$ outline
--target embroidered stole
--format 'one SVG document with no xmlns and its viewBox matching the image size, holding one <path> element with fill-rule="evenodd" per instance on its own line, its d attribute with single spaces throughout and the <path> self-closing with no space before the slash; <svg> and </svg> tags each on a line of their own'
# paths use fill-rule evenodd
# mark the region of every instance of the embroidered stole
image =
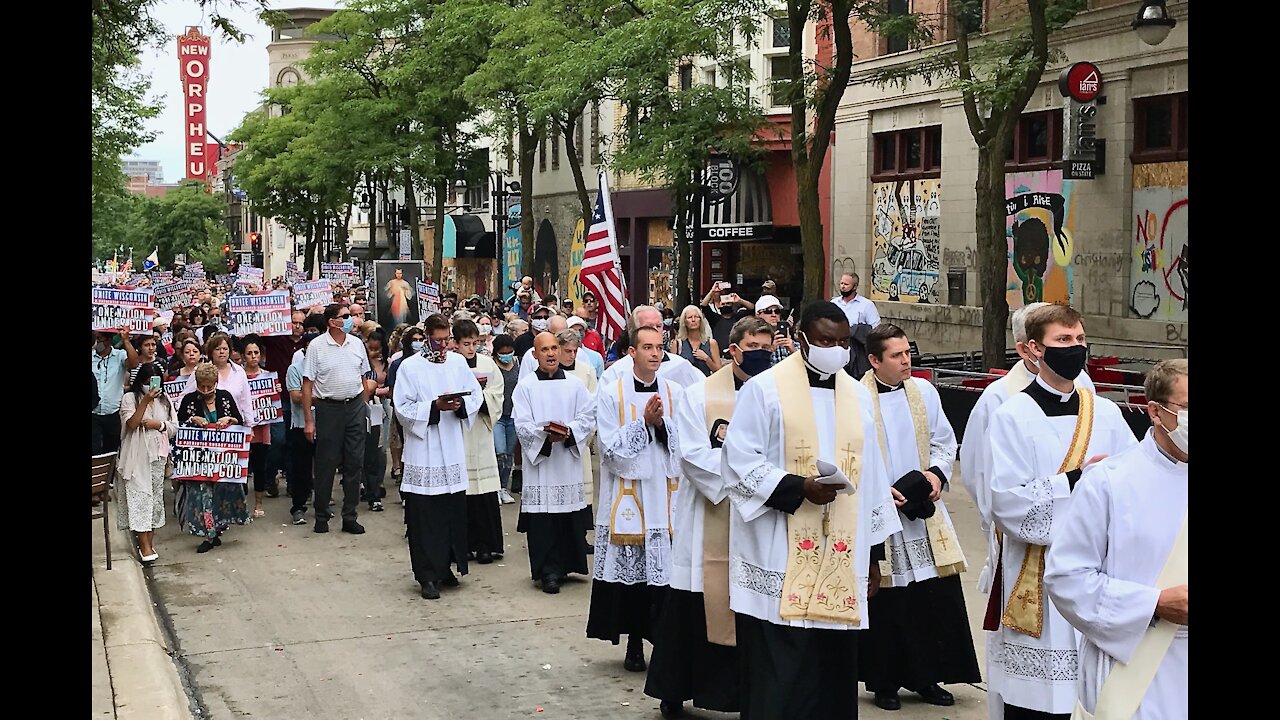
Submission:
<svg viewBox="0 0 1280 720">
<path fill-rule="evenodd" d="M 959 574 L 967 569 L 966 562 L 954 529 L 938 511 L 925 520 L 927 535 L 938 577 L 944 577 Z M 914 378 L 908 378 L 903 385 L 914 430 L 921 471 L 929 467 L 931 441 L 927 413 L 922 396 Z M 862 381 L 872 394 L 878 441 L 887 468 L 889 464 L 884 421 L 881 410 L 880 398 L 873 369 L 864 374 Z M 892 535 L 886 542 L 886 560 L 880 561 L 882 587 L 892 587 L 892 549 L 896 544 Z"/>
<path fill-rule="evenodd" d="M 704 606 L 708 641 L 720 645 L 736 647 L 735 613 L 730 609 L 729 590 L 729 550 L 730 502 L 724 499 L 717 505 L 703 496 L 704 513 L 703 526 L 704 530 L 702 556 Z M 723 367 L 705 380 L 705 421 L 708 435 L 717 420 L 730 420 L 736 405 L 736 391 L 732 363 L 725 363 Z"/>
<path fill-rule="evenodd" d="M 856 546 L 859 494 L 839 494 L 829 506 L 829 532 L 824 534 L 824 508 L 805 501 L 787 520 L 788 557 L 779 612 L 781 619 L 820 621 L 856 626 L 861 622 L 853 555 Z M 775 374 L 783 422 L 787 471 L 805 478 L 816 475 L 817 428 L 809 382 L 802 354 L 797 352 L 776 365 Z M 834 459 L 856 488 L 859 484 L 864 437 L 861 411 L 853 380 L 846 372 L 836 372 L 835 376 Z"/>
<path fill-rule="evenodd" d="M 1044 611 L 1043 588 L 1045 545 L 1028 544 L 1017 580 L 1009 596 L 1000 622 L 1003 626 L 1038 639 L 1042 634 Z M 1093 422 L 1094 397 L 1087 388 L 1077 387 L 1080 407 L 1072 439 L 1065 457 L 1058 470 L 1059 474 L 1078 469 L 1083 465 L 1090 441 Z M 984 624 L 984 629 L 994 615 L 992 603 L 999 603 L 1002 595 L 1003 538 L 999 533 L 1000 560 L 989 600 L 988 623 Z"/>
<path fill-rule="evenodd" d="M 618 488 L 611 511 L 610 524 L 610 543 L 620 545 L 645 545 L 646 530 L 643 503 L 638 491 L 637 480 L 618 477 Z M 620 427 L 627 423 L 626 412 L 629 407 L 631 423 L 641 418 L 642 414 L 635 405 L 627 402 L 624 381 L 631 379 L 631 373 L 625 373 L 617 382 L 617 389 L 619 420 Z M 677 486 L 677 481 L 667 477 L 668 517 L 668 529 L 669 537 L 671 532 L 670 511 L 670 498 Z M 663 406 L 664 417 L 669 417 L 673 411 L 670 388 L 668 383 L 666 401 Z"/>
</svg>

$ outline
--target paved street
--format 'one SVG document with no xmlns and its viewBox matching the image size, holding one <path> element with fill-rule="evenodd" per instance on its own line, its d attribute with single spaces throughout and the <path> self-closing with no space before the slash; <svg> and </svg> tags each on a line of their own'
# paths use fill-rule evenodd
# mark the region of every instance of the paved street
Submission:
<svg viewBox="0 0 1280 720">
<path fill-rule="evenodd" d="M 208 718 L 420 718 L 658 718 L 658 701 L 643 695 L 644 674 L 622 670 L 623 647 L 585 638 L 590 581 L 572 578 L 557 596 L 542 594 L 530 582 L 524 537 L 514 531 L 518 504 L 502 507 L 508 550 L 505 560 L 485 567 L 473 563 L 460 588 L 445 589 L 441 601 L 422 601 L 411 575 L 398 494 L 391 490 L 386 513 L 360 512 L 368 533 L 357 537 L 336 531 L 316 536 L 310 526 L 287 526 L 288 499 L 266 499 L 268 518 L 227 532 L 223 546 L 205 555 L 195 554 L 196 538 L 179 534 L 173 521 L 156 534 L 161 560 L 149 571 L 157 602 L 176 634 L 176 649 Z M 973 587 L 984 551 L 973 504 L 956 479 L 947 500 L 972 569 L 965 577 L 966 601 L 982 661 L 980 596 Z M 924 705 L 913 693 L 903 693 L 902 719 L 979 720 L 986 717 L 984 690 L 967 686 L 948 686 L 958 700 L 953 708 Z M 887 716 L 863 693 L 862 714 Z M 690 717 L 734 717 L 692 710 Z"/>
</svg>

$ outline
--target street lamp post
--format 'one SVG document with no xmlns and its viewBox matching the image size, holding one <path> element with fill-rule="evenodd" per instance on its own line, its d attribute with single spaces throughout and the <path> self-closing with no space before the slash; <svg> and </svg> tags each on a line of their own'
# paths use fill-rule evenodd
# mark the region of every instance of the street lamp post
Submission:
<svg viewBox="0 0 1280 720">
<path fill-rule="evenodd" d="M 521 187 L 518 181 L 505 182 L 505 174 L 500 171 L 494 171 L 491 175 L 493 184 L 491 188 L 491 215 L 495 236 L 495 254 L 501 259 L 496 263 L 499 275 L 497 284 L 500 289 L 500 296 L 505 297 L 505 288 L 501 288 L 502 282 L 505 277 L 504 267 L 505 263 L 505 253 L 504 249 L 509 207 L 512 198 L 519 198 Z"/>
<path fill-rule="evenodd" d="M 1131 25 L 1142 41 L 1147 45 L 1156 46 L 1163 42 L 1169 35 L 1176 22 L 1170 15 L 1166 5 L 1166 0 L 1143 0 L 1139 10 Z"/>
</svg>

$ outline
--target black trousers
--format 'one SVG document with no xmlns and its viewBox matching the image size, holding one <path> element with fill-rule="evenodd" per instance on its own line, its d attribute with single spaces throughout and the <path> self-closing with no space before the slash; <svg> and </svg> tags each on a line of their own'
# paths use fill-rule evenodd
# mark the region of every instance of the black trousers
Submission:
<svg viewBox="0 0 1280 720">
<path fill-rule="evenodd" d="M 782 626 L 740 613 L 736 616 L 736 634 L 741 665 L 740 720 L 793 720 L 797 718 L 830 718 L 842 720 L 856 719 L 858 715 L 858 685 L 854 672 L 858 665 L 858 645 L 855 630 L 815 629 Z"/>
<path fill-rule="evenodd" d="M 1004 704 L 1004 716 L 1005 720 L 1069 720 L 1070 714 L 1065 713 L 1061 714 L 1056 714 Z"/>
<path fill-rule="evenodd" d="M 326 511 L 332 494 L 335 475 L 340 463 L 342 467 L 343 499 L 341 517 L 344 522 L 357 520 L 358 515 L 359 491 L 362 479 L 368 408 L 359 395 L 345 402 L 315 401 L 315 504 L 317 512 Z"/>
<path fill-rule="evenodd" d="M 249 470 L 253 476 L 254 492 L 265 492 L 268 488 L 270 480 L 274 480 L 274 476 L 268 478 L 266 469 L 267 459 L 271 446 L 264 443 L 250 443 Z"/>
<path fill-rule="evenodd" d="M 95 455 L 118 451 L 120 446 L 121 421 L 119 413 L 112 413 L 104 415 L 92 414 L 92 454 Z"/>
<path fill-rule="evenodd" d="M 289 487 L 292 504 L 290 512 L 305 512 L 313 489 L 313 463 L 315 451 L 314 443 L 307 441 L 303 428 L 290 428 L 287 432 L 290 461 L 289 478 Z M 327 507 L 319 509 L 327 512 Z"/>
<path fill-rule="evenodd" d="M 373 425 L 366 435 L 363 463 L 364 475 L 363 479 L 366 498 L 370 501 L 384 499 L 387 494 L 383 483 L 386 465 L 386 455 L 380 445 L 383 425 Z"/>
</svg>

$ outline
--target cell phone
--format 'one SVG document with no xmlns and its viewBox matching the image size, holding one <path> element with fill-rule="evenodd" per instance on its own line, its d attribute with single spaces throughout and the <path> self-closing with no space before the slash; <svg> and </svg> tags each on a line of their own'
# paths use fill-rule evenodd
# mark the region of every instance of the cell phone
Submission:
<svg viewBox="0 0 1280 720">
<path fill-rule="evenodd" d="M 786 321 L 780 321 L 777 327 L 777 332 L 790 337 L 790 324 Z"/>
<path fill-rule="evenodd" d="M 732 304 L 734 301 L 733 295 L 720 295 L 720 303 L 723 305 L 728 304 Z"/>
<path fill-rule="evenodd" d="M 162 386 L 162 378 L 157 375 L 152 375 L 148 381 L 148 385 L 150 390 L 160 390 Z"/>
</svg>

